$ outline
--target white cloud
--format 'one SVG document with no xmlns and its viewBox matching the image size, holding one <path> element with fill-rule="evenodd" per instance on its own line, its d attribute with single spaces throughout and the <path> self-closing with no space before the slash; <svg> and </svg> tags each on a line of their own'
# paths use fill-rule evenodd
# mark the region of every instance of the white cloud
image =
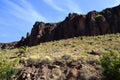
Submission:
<svg viewBox="0 0 120 80">
<path fill-rule="evenodd" d="M 80 11 L 81 13 L 81 11 L 78 5 L 76 5 L 78 4 L 72 1 L 74 0 L 65 0 L 67 1 L 67 5 L 66 5 L 71 11 L 79 13 Z"/>
<path fill-rule="evenodd" d="M 120 4 L 120 0 L 114 0 L 113 2 L 113 6 L 116 6 Z"/>
<path fill-rule="evenodd" d="M 81 11 L 78 5 L 76 5 L 78 4 L 73 1 L 75 0 L 42 0 L 56 10 L 59 11 L 66 13 L 71 12 L 77 12 L 77 13 L 81 12 Z"/>
<path fill-rule="evenodd" d="M 32 23 L 36 21 L 37 20 L 38 20 L 41 21 L 39 20 L 45 21 L 45 18 L 35 10 L 33 6 L 28 2 L 26 1 L 28 0 L 20 0 L 19 3 L 19 4 L 13 2 L 10 0 L 4 0 L 4 3 L 8 5 L 8 13 L 9 13 L 15 16 L 16 17 L 29 22 L 33 22 Z M 21 6 L 19 5 L 20 4 L 21 4 Z"/>
<path fill-rule="evenodd" d="M 116 6 L 120 4 L 120 0 L 106 0 L 106 5 L 110 7 L 112 7 Z"/>
<path fill-rule="evenodd" d="M 66 12 L 66 10 L 62 8 L 55 3 L 54 2 L 53 0 L 43 0 L 43 1 L 58 11 L 65 12 Z"/>
</svg>

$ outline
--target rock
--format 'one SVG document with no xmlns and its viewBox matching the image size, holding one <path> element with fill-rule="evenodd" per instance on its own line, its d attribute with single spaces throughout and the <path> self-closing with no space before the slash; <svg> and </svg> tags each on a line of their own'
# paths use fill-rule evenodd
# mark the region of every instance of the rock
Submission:
<svg viewBox="0 0 120 80">
<path fill-rule="evenodd" d="M 72 60 L 72 61 L 67 64 L 67 66 L 69 66 L 71 68 L 75 68 L 79 69 L 82 68 L 82 65 L 80 61 L 79 60 L 77 61 Z"/>
<path fill-rule="evenodd" d="M 10 48 L 8 49 L 14 48 L 17 44 L 19 42 L 15 41 L 17 42 L 5 43 L 0 43 L 0 49 L 7 49 Z"/>
<path fill-rule="evenodd" d="M 28 78 L 30 78 L 30 74 L 29 73 L 25 76 Z"/>
<path fill-rule="evenodd" d="M 57 60 L 52 64 L 56 65 L 60 65 L 58 66 L 64 67 L 65 65 L 65 63 L 61 60 Z"/>
<path fill-rule="evenodd" d="M 90 36 L 106 34 L 112 33 L 116 33 L 120 32 L 120 18 L 119 20 L 120 14 L 119 16 L 120 12 L 120 5 L 112 8 L 108 8 L 100 12 L 94 11 L 92 11 L 85 15 L 81 15 L 74 13 L 69 13 L 67 17 L 61 22 L 55 23 L 51 23 L 37 22 L 34 24 L 32 29 L 31 34 L 28 35 L 28 32 L 27 34 L 28 36 L 24 39 L 26 40 L 20 40 L 18 44 L 17 45 L 17 46 L 21 46 L 25 45 L 30 46 L 36 45 L 42 42 L 57 40 L 62 39 L 70 38 L 80 36 Z"/>
<path fill-rule="evenodd" d="M 43 63 L 41 62 L 36 64 L 32 63 L 34 64 L 32 66 L 28 64 L 29 65 L 24 65 L 24 67 L 19 71 L 18 72 L 15 76 L 13 80 L 15 79 L 16 80 L 102 80 L 100 79 L 104 76 L 101 76 L 102 72 L 102 68 L 101 68 L 96 65 L 95 66 L 90 64 L 83 64 L 81 67 L 81 63 L 79 61 L 78 59 L 78 61 L 74 61 L 68 62 L 63 66 L 60 65 L 62 64 L 58 65 L 60 64 L 56 64 L 55 65 L 56 61 L 53 62 L 49 64 L 50 63 Z M 73 66 L 70 66 L 71 65 Z"/>
<path fill-rule="evenodd" d="M 72 68 L 67 76 L 67 79 L 70 80 L 77 80 L 78 74 L 78 70 L 75 68 L 73 68 L 73 70 Z"/>
<path fill-rule="evenodd" d="M 92 50 L 89 54 L 97 55 L 101 55 L 103 53 L 100 51 L 96 51 Z"/>
<path fill-rule="evenodd" d="M 23 38 L 15 44 L 13 45 L 10 44 L 12 43 L 4 44 L 0 44 L 2 49 L 11 47 L 11 46 L 15 47 L 26 46 L 31 46 L 38 45 L 40 43 L 44 42 L 57 40 L 71 38 L 81 36 L 93 36 L 107 34 L 115 33 L 119 33 L 120 31 L 120 5 L 112 8 L 108 8 L 100 12 L 94 11 L 92 11 L 85 15 L 82 15 L 74 13 L 69 13 L 67 17 L 63 21 L 56 23 L 50 23 L 38 22 L 37 20 L 33 26 L 32 31 L 31 29 L 31 34 L 27 33 L 26 38 Z"/>
</svg>

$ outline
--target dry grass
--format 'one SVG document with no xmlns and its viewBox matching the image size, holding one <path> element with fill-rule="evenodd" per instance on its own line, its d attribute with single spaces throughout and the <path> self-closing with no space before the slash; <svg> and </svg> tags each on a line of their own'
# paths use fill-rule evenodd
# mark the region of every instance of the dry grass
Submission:
<svg viewBox="0 0 120 80">
<path fill-rule="evenodd" d="M 19 63 L 18 62 L 19 60 L 24 59 L 27 61 L 27 60 L 31 58 L 31 56 L 38 59 L 39 57 L 40 59 L 38 60 L 42 61 L 41 60 L 46 58 L 50 60 L 53 60 L 57 58 L 57 59 L 62 57 L 64 55 L 70 55 L 73 59 L 77 60 L 75 59 L 80 59 L 87 60 L 88 57 L 93 56 L 95 56 L 88 53 L 92 51 L 92 50 L 97 51 L 101 51 L 101 53 L 108 52 L 111 50 L 115 51 L 116 53 L 120 53 L 120 34 L 105 34 L 107 35 L 97 36 L 92 36 L 86 37 L 84 36 L 80 37 L 76 37 L 68 39 L 56 41 L 47 42 L 43 43 L 40 43 L 39 45 L 31 47 L 25 47 L 25 50 L 24 48 L 22 53 L 21 50 L 21 48 L 19 48 L 8 50 L 1 50 L 0 53 L 1 58 L 0 60 L 2 61 L 0 61 L 3 65 L 3 59 L 5 63 L 10 62 L 7 64 L 10 64 L 16 60 L 17 59 L 18 61 L 16 61 L 16 65 L 13 65 L 13 67 L 19 67 Z"/>
</svg>

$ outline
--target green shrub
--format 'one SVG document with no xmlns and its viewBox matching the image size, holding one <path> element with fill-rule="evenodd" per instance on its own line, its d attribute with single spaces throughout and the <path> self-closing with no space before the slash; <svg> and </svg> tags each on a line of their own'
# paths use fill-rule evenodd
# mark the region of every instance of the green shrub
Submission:
<svg viewBox="0 0 120 80">
<path fill-rule="evenodd" d="M 26 46 L 21 46 L 19 49 L 19 53 L 25 53 L 28 49 L 28 47 Z"/>
<path fill-rule="evenodd" d="M 3 80 L 11 80 L 11 77 L 16 74 L 16 70 L 17 71 L 14 67 L 14 65 L 19 61 L 17 59 L 11 62 L 8 60 L 1 57 L 0 58 L 0 79 Z"/>
<path fill-rule="evenodd" d="M 25 57 L 25 53 L 28 51 L 28 47 L 26 46 L 21 46 L 19 49 L 18 54 L 17 52 L 18 56 L 19 57 Z"/>
<path fill-rule="evenodd" d="M 107 80 L 120 80 L 120 54 L 116 53 L 115 53 L 112 51 L 111 51 L 108 53 L 103 54 L 101 58 L 100 59 L 100 63 L 103 69 L 103 73 Z"/>
</svg>

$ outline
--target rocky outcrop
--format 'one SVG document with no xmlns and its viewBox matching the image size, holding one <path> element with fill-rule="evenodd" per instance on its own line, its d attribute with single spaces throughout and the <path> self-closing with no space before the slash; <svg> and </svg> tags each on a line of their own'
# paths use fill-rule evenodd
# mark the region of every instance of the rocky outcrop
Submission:
<svg viewBox="0 0 120 80">
<path fill-rule="evenodd" d="M 80 36 L 91 36 L 107 34 L 114 33 L 119 33 L 120 31 L 120 5 L 112 8 L 108 8 L 100 12 L 94 11 L 92 11 L 85 15 L 75 14 L 77 13 L 71 13 L 73 14 L 69 13 L 69 14 L 65 19 L 64 21 L 57 23 L 51 23 L 37 22 L 35 23 L 32 29 L 31 34 L 29 34 L 29 36 L 27 32 L 27 37 L 26 38 L 22 38 L 19 42 L 17 46 L 21 46 L 25 45 L 30 46 L 36 45 L 42 42 L 57 40 L 69 38 Z"/>
<path fill-rule="evenodd" d="M 10 48 L 8 49 L 13 48 L 17 45 L 18 42 L 12 42 L 10 43 L 0 43 L 0 50 L 3 49 L 7 49 Z"/>
<path fill-rule="evenodd" d="M 55 23 L 51 23 L 37 22 L 34 24 L 30 34 L 28 32 L 25 39 L 23 36 L 20 41 L 15 45 L 15 47 L 26 46 L 31 46 L 36 45 L 42 42 L 52 41 L 57 40 L 70 38 L 74 37 L 83 36 L 93 36 L 107 34 L 115 33 L 119 33 L 120 31 L 120 5 L 112 8 L 108 8 L 100 12 L 94 11 L 89 12 L 88 14 L 84 15 L 73 13 L 71 14 L 70 12 L 69 15 L 61 22 Z M 4 47 L 3 44 L 2 46 Z"/>
<path fill-rule="evenodd" d="M 65 65 L 65 63 L 61 61 L 48 62 L 44 61 L 39 63 L 33 63 L 25 66 L 25 67 L 18 71 L 18 72 L 12 80 L 103 80 L 102 69 L 101 67 L 98 67 L 98 65 L 84 64 L 80 62 L 82 61 L 78 60 L 78 61 L 73 60 L 69 62 L 68 61 Z"/>
</svg>

